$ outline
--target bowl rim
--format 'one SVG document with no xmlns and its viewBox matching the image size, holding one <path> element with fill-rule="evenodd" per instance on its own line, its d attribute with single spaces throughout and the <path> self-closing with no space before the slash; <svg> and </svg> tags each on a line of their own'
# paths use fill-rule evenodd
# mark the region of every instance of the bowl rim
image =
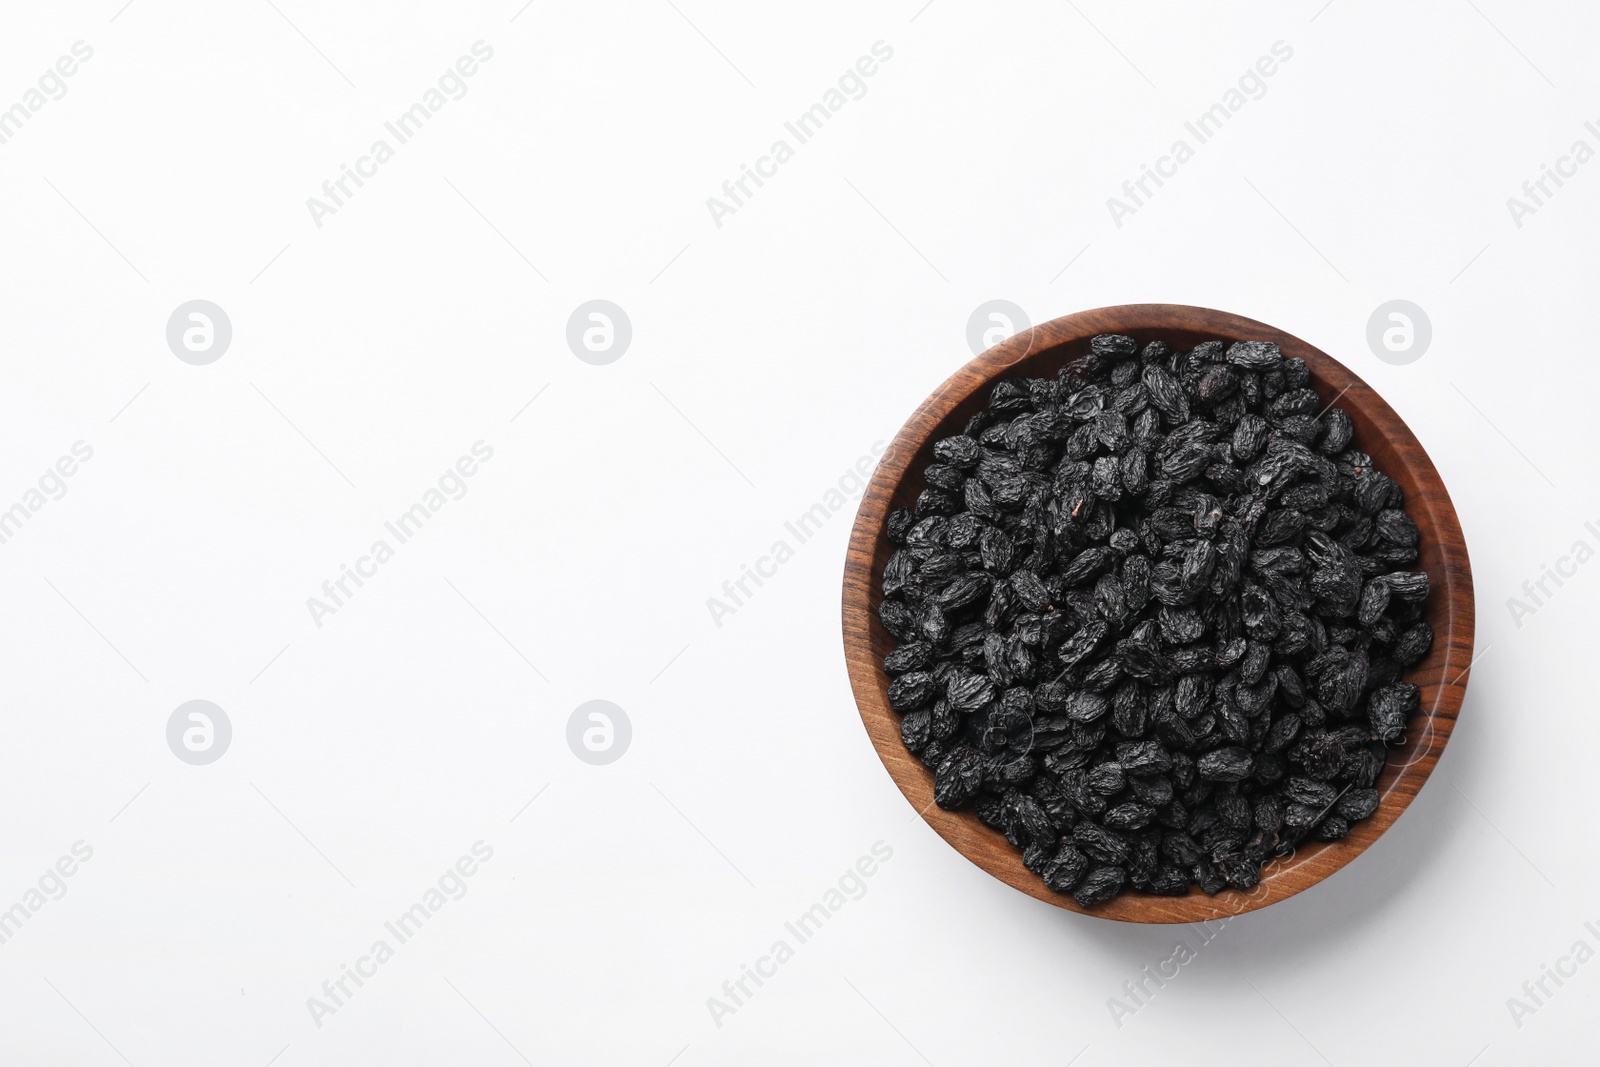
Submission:
<svg viewBox="0 0 1600 1067">
<path fill-rule="evenodd" d="M 846 556 L 842 601 L 843 640 L 848 674 L 863 725 L 889 775 L 922 819 L 967 859 L 1010 886 L 1058 907 L 1099 918 L 1133 923 L 1180 923 L 1225 918 L 1256 910 L 1308 889 L 1350 863 L 1397 820 L 1435 768 L 1458 718 L 1473 659 L 1475 613 L 1470 562 L 1457 515 L 1435 466 L 1408 426 L 1368 384 L 1342 363 L 1294 335 L 1244 316 L 1189 305 L 1127 304 L 1082 311 L 1035 326 L 983 352 L 955 372 L 912 413 L 883 454 L 858 507 Z M 1277 342 L 1285 357 L 1305 359 L 1320 396 L 1338 390 L 1327 406 L 1339 403 L 1356 424 L 1355 446 L 1373 456 L 1375 465 L 1406 488 L 1406 511 L 1423 533 L 1418 566 L 1429 571 L 1431 590 L 1427 617 L 1435 632 L 1430 653 L 1403 676 L 1421 688 L 1420 708 L 1402 745 L 1392 750 L 1378 781 L 1380 808 L 1338 841 L 1307 843 L 1263 868 L 1260 884 L 1248 891 L 1228 889 L 1212 897 L 1195 887 L 1179 898 L 1127 892 L 1091 909 L 1047 888 L 1000 833 L 983 825 L 970 808 L 951 813 L 933 804 L 933 775 L 900 743 L 898 717 L 890 708 L 879 649 L 892 642 L 877 617 L 879 578 L 890 551 L 884 526 L 891 508 L 905 505 L 936 436 L 960 431 L 941 428 L 963 404 L 981 403 L 989 387 L 1005 375 L 1038 376 L 1086 350 L 1090 336 L 1123 332 L 1142 342 L 1158 336 L 1207 335 L 1226 341 L 1250 339 Z"/>
</svg>

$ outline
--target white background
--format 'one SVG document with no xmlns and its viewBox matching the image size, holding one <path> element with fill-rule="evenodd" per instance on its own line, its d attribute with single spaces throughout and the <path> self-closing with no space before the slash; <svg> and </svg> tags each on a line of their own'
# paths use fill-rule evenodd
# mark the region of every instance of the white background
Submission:
<svg viewBox="0 0 1600 1067">
<path fill-rule="evenodd" d="M 0 1060 L 20 1064 L 732 1064 L 1588 1063 L 1600 964 L 1588 963 L 1519 1027 L 1506 1003 L 1598 921 L 1593 618 L 1600 568 L 1586 565 L 1519 627 L 1506 604 L 1598 521 L 1592 308 L 1600 163 L 1583 168 L 1518 227 L 1505 203 L 1598 120 L 1594 9 L 1490 0 L 1204 5 L 896 3 L 362 4 L 101 0 L 7 7 L 0 39 L 0 108 L 12 105 L 79 39 L 94 56 L 0 151 L 0 509 L 18 501 L 78 439 L 95 455 L 0 551 L 4 741 L 0 748 L 0 909 L 17 902 L 80 839 L 94 855 L 0 950 Z M 1476 573 L 1480 659 L 1454 740 L 1419 801 L 1367 854 L 1321 887 L 1228 925 L 1136 1014 L 1115 1024 L 1107 999 L 1197 931 L 1098 922 L 1024 897 L 969 865 L 915 817 L 868 745 L 847 686 L 838 630 L 839 582 L 853 502 L 719 628 L 705 605 L 966 359 L 968 315 L 1000 297 L 1038 321 L 1099 305 L 1162 300 L 1223 308 L 1284 327 L 1345 361 L 1389 399 L 1428 448 L 1457 502 Z M 427 527 L 319 629 L 305 605 L 479 439 L 495 454 Z M 319 229 L 305 205 L 479 39 L 495 51 L 455 99 Z M 495 851 L 469 885 L 319 1028 L 306 1005 L 479 839 Z M 717 227 L 705 205 L 881 39 L 894 58 L 743 207 Z M 894 849 L 866 889 L 719 1027 L 706 1006 L 878 840 Z M 1115 226 L 1106 205 L 1280 39 L 1294 56 L 1144 207 Z M 181 363 L 165 344 L 167 316 L 194 297 L 227 310 L 233 345 L 209 367 Z M 218 763 L 190 767 L 166 747 L 167 717 L 196 697 L 225 708 L 235 736 Z M 1435 336 L 1419 362 L 1391 367 L 1366 347 L 1368 315 L 1394 297 L 1425 308 Z M 593 367 L 567 349 L 567 316 L 594 297 L 626 309 L 634 341 L 617 363 Z M 598 697 L 626 709 L 634 740 L 613 765 L 585 765 L 565 743 L 572 709 Z"/>
</svg>

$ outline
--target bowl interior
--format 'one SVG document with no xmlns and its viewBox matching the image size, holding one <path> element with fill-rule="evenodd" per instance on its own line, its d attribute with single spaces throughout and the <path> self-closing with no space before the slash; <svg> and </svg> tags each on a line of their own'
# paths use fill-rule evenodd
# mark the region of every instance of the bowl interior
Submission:
<svg viewBox="0 0 1600 1067">
<path fill-rule="evenodd" d="M 1369 386 L 1342 364 L 1292 335 L 1255 321 L 1211 310 L 1174 305 L 1126 305 L 1075 314 L 1035 327 L 987 351 L 956 373 L 916 411 L 886 452 L 860 505 L 847 559 L 844 592 L 844 635 L 847 663 L 864 725 L 888 771 L 926 821 L 970 860 L 1012 886 L 1058 906 L 1109 919 L 1139 922 L 1189 922 L 1243 913 L 1295 894 L 1347 864 L 1396 820 L 1432 770 L 1451 733 L 1465 689 L 1473 642 L 1473 605 L 1470 566 L 1455 511 L 1431 461 L 1404 423 Z M 970 417 L 985 406 L 993 383 L 1004 378 L 1054 376 L 1063 365 L 1087 353 L 1089 339 L 1099 333 L 1123 333 L 1142 343 L 1159 339 L 1181 349 L 1212 339 L 1277 341 L 1285 357 L 1304 359 L 1324 404 L 1336 403 L 1352 417 L 1355 444 L 1403 488 L 1407 511 L 1421 532 L 1418 568 L 1428 571 L 1432 587 L 1426 616 L 1435 633 L 1429 655 L 1404 676 L 1421 688 L 1420 712 L 1408 727 L 1406 743 L 1393 749 L 1376 786 L 1381 798 L 1379 809 L 1337 842 L 1310 842 L 1263 868 L 1261 884 L 1249 891 L 1226 890 L 1213 898 L 1194 886 L 1185 897 L 1158 897 L 1129 891 L 1091 910 L 1045 887 L 1001 834 L 983 825 L 971 811 L 948 812 L 933 805 L 932 774 L 900 743 L 899 716 L 889 708 L 881 658 L 897 644 L 878 619 L 881 574 L 892 550 L 884 525 L 890 510 L 912 506 L 926 484 L 920 472 L 931 461 L 933 441 L 960 432 Z"/>
</svg>

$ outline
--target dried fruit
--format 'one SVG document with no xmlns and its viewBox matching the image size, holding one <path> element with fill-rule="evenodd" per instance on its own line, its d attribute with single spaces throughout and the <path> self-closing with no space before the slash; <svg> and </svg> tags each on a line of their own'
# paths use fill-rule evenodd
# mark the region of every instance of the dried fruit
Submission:
<svg viewBox="0 0 1600 1067">
<path fill-rule="evenodd" d="M 1350 416 L 1317 396 L 1307 367 L 1268 341 L 1204 342 L 1190 350 L 1103 334 L 1056 378 L 1000 380 L 964 432 L 935 441 L 914 506 L 891 513 L 879 618 L 898 646 L 884 658 L 890 706 L 900 715 L 902 741 L 934 772 L 936 802 L 947 809 L 972 807 L 985 824 L 1005 834 L 1047 886 L 1089 908 L 1127 889 L 1165 895 L 1253 888 L 1265 861 L 1306 839 L 1335 841 L 1376 810 L 1384 745 L 1402 742 L 1421 695 L 1402 675 L 1431 649 L 1427 573 L 1417 569 L 1422 537 L 1398 488 L 1359 448 Z"/>
<path fill-rule="evenodd" d="M 1120 892 L 1126 879 L 1126 875 L 1122 868 L 1114 865 L 1103 865 L 1093 869 L 1074 892 L 1074 899 L 1082 906 L 1087 907 L 1102 903 L 1110 899 Z"/>
</svg>

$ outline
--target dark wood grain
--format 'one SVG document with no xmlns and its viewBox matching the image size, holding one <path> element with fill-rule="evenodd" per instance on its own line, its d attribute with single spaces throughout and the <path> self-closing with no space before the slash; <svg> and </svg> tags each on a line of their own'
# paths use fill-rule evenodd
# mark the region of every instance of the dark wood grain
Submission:
<svg viewBox="0 0 1600 1067">
<path fill-rule="evenodd" d="M 1180 923 L 1240 914 L 1294 895 L 1344 867 L 1396 821 L 1429 777 L 1453 731 L 1468 680 L 1474 640 L 1474 602 L 1469 559 L 1457 516 L 1441 479 L 1420 443 L 1387 403 L 1345 366 L 1303 341 L 1271 326 L 1227 313 L 1189 306 L 1149 304 L 1102 308 L 1055 319 L 993 347 L 955 373 L 916 410 L 885 452 L 859 507 L 847 555 L 843 591 L 843 637 L 849 675 L 866 732 L 896 784 L 929 825 L 972 862 L 1013 887 L 1058 906 L 1101 918 L 1142 923 Z M 1421 711 L 1408 730 L 1407 744 L 1392 751 L 1377 785 L 1382 800 L 1376 812 L 1338 842 L 1310 842 L 1264 869 L 1261 883 L 1250 892 L 1227 890 L 1212 898 L 1195 887 L 1185 898 L 1125 893 L 1099 908 L 1084 909 L 1048 888 L 1022 865 L 1020 853 L 968 811 L 948 812 L 933 805 L 933 775 L 901 744 L 898 715 L 889 708 L 881 657 L 896 644 L 879 622 L 880 577 L 892 549 L 884 530 L 891 509 L 911 506 L 925 484 L 919 473 L 930 460 L 933 440 L 959 432 L 969 417 L 986 403 L 990 385 L 1002 377 L 1049 376 L 1087 351 L 1089 338 L 1100 333 L 1126 333 L 1141 343 L 1158 338 L 1184 348 L 1208 339 L 1276 341 L 1286 357 L 1299 357 L 1309 365 L 1315 388 L 1326 403 L 1336 401 L 1353 419 L 1356 445 L 1404 489 L 1407 511 L 1421 529 L 1420 567 L 1429 573 L 1432 588 L 1427 617 L 1436 635 L 1431 653 L 1405 676 L 1421 688 Z"/>
</svg>

